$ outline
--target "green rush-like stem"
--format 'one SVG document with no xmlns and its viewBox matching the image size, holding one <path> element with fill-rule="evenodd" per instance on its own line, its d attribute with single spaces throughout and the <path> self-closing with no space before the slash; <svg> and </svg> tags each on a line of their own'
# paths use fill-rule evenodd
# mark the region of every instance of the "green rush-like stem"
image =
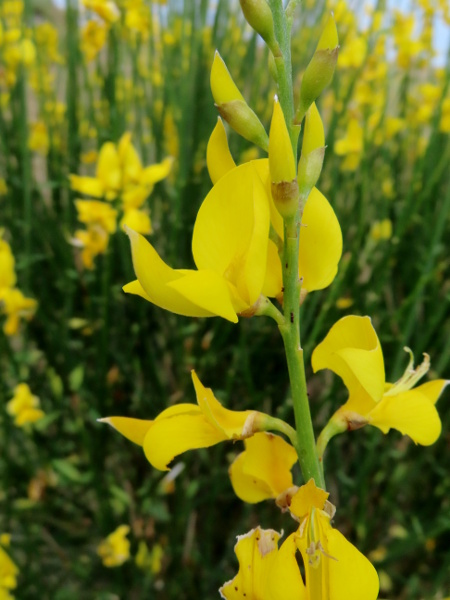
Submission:
<svg viewBox="0 0 450 600">
<path fill-rule="evenodd" d="M 269 0 L 269 4 L 273 16 L 275 36 L 280 48 L 281 55 L 274 57 L 277 73 L 278 95 L 290 136 L 295 159 L 297 156 L 297 146 L 300 129 L 298 126 L 294 126 L 294 109 L 293 92 L 292 73 L 290 32 L 282 0 Z"/>
<path fill-rule="evenodd" d="M 301 284 L 298 273 L 299 231 L 300 233 L 301 209 L 299 209 L 298 214 L 285 220 L 284 227 L 283 277 L 284 293 L 284 322 L 280 329 L 283 339 L 287 360 L 295 418 L 297 441 L 295 445 L 299 457 L 299 461 L 305 482 L 313 478 L 317 486 L 325 489 L 323 473 L 318 459 L 307 391 L 303 352 L 300 337 L 300 298 Z"/>
</svg>

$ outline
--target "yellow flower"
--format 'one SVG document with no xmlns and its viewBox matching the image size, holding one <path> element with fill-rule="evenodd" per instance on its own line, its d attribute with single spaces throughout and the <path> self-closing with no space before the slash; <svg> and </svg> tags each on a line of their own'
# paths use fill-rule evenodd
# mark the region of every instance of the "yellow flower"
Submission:
<svg viewBox="0 0 450 600">
<path fill-rule="evenodd" d="M 96 21 L 88 21 L 81 31 L 81 39 L 80 46 L 81 50 L 85 56 L 87 62 L 93 61 L 104 46 L 106 42 L 108 30 L 108 26 Z"/>
<path fill-rule="evenodd" d="M 138 279 L 124 287 L 124 291 L 140 295 L 160 307 L 178 314 L 197 317 L 218 316 L 237 323 L 237 314 L 252 307 L 264 291 L 270 218 L 266 192 L 253 163 L 248 163 L 232 170 L 215 185 L 200 207 L 194 228 L 192 245 L 194 260 L 198 270 L 173 270 L 158 255 L 152 246 L 141 236 L 128 228 L 131 243 L 134 269 Z"/>
<path fill-rule="evenodd" d="M 121 525 L 97 546 L 97 553 L 101 558 L 104 566 L 109 567 L 118 567 L 125 563 L 130 557 L 130 543 L 126 536 L 127 536 L 131 528 L 127 525 Z"/>
<path fill-rule="evenodd" d="M 82 248 L 81 257 L 83 265 L 88 269 L 94 269 L 94 259 L 97 255 L 105 253 L 108 246 L 109 239 L 109 235 L 104 228 L 97 226 L 91 226 L 86 230 L 77 230 L 74 235 L 73 245 Z"/>
<path fill-rule="evenodd" d="M 111 234 L 116 231 L 116 225 L 117 211 L 110 206 L 110 205 L 100 201 L 78 200 L 75 203 L 78 213 L 78 220 L 87 225 L 96 225 L 104 229 L 107 233 Z"/>
<path fill-rule="evenodd" d="M 136 232 L 143 235 L 148 235 L 152 233 L 152 227 L 150 217 L 148 213 L 143 211 L 136 208 L 129 208 L 131 209 L 126 209 L 120 223 L 122 229 L 126 227 L 132 229 Z"/>
<path fill-rule="evenodd" d="M 323 432 L 328 441 L 335 434 L 346 430 L 356 429 L 367 424 L 375 426 L 385 433 L 393 428 L 410 437 L 418 444 L 429 445 L 436 441 L 441 431 L 441 423 L 435 404 L 444 388 L 449 382 L 445 380 L 434 380 L 411 389 L 427 372 L 431 363 L 427 354 L 421 366 L 414 369 L 412 353 L 408 348 L 411 358 L 404 375 L 394 384 L 386 383 L 382 350 L 377 336 L 369 317 L 346 316 L 336 323 L 322 342 L 315 349 L 312 356 L 312 364 L 314 372 L 325 368 L 330 369 L 341 377 L 349 391 L 349 399 L 334 415 Z"/>
<path fill-rule="evenodd" d="M 30 320 L 33 316 L 37 307 L 37 303 L 34 299 L 25 297 L 19 289 L 15 288 L 5 288 L 0 291 L 0 309 L 8 317 L 3 327 L 4 333 L 9 336 L 15 335 L 18 331 L 21 317 Z"/>
<path fill-rule="evenodd" d="M 117 197 L 121 187 L 122 180 L 119 156 L 115 145 L 111 142 L 106 142 L 102 147 L 99 153 L 95 177 L 84 177 L 72 174 L 69 176 L 72 189 L 83 194 L 97 198 L 105 198 L 108 200 L 112 200 Z"/>
<path fill-rule="evenodd" d="M 150 551 L 146 543 L 143 540 L 139 542 L 138 551 L 135 558 L 135 562 L 138 567 L 144 571 L 148 571 L 155 575 L 161 572 L 164 553 L 162 546 L 159 544 L 155 544 Z"/>
<path fill-rule="evenodd" d="M 299 276 L 302 280 L 302 288 L 309 292 L 325 288 L 333 281 L 342 252 L 342 235 L 338 221 L 332 207 L 317 188 L 313 188 L 306 202 L 302 221 L 303 225 L 300 236 L 299 257 Z M 219 121 L 210 138 L 207 150 L 207 165 L 212 180 L 216 187 L 223 177 L 233 171 L 234 162 L 229 150 L 224 125 Z M 267 201 L 269 205 L 271 225 L 281 241 L 284 237 L 283 219 L 275 206 L 272 196 L 269 162 L 266 158 L 251 162 L 264 185 Z M 269 239 L 266 279 L 263 293 L 271 298 L 280 296 L 282 288 L 282 270 L 277 248 L 273 241 Z"/>
<path fill-rule="evenodd" d="M 253 417 L 258 414 L 254 411 L 234 411 L 224 408 L 215 397 L 211 389 L 204 387 L 193 370 L 192 377 L 197 397 L 197 405 L 184 403 L 172 406 L 166 409 L 153 420 L 144 420 L 122 417 L 110 417 L 99 420 L 110 425 L 131 441 L 143 447 L 147 459 L 154 467 L 162 471 L 168 470 L 168 464 L 178 455 L 188 450 L 209 447 L 226 440 L 242 439 L 252 434 Z"/>
<path fill-rule="evenodd" d="M 392 236 L 392 221 L 389 219 L 385 219 L 381 221 L 376 221 L 372 224 L 369 235 L 372 240 L 376 242 L 383 240 L 389 240 Z"/>
<path fill-rule="evenodd" d="M 302 486 L 292 498 L 290 510 L 300 521 L 298 532 L 291 534 L 278 549 L 278 542 L 281 535 L 273 530 L 264 530 L 259 527 L 238 538 L 235 550 L 240 566 L 237 576 L 223 586 L 220 590 L 222 597 L 228 600 L 262 599 L 267 600 L 362 600 L 373 600 L 377 598 L 379 586 L 377 574 L 370 562 L 341 534 L 331 527 L 330 522 L 334 507 L 327 501 L 328 494 L 315 486 L 312 480 L 307 484 Z M 303 580 L 297 561 L 296 554 L 297 550 L 301 552 L 306 580 Z"/>
<path fill-rule="evenodd" d="M 357 119 L 351 118 L 348 123 L 346 135 L 335 142 L 334 149 L 335 153 L 340 156 L 346 156 L 346 158 L 342 165 L 341 169 L 351 171 L 356 170 L 360 162 L 363 149 L 363 130 Z"/>
<path fill-rule="evenodd" d="M 34 423 L 44 417 L 45 413 L 40 408 L 40 402 L 38 397 L 33 395 L 28 385 L 24 383 L 20 383 L 14 390 L 14 396 L 8 403 L 6 408 L 8 413 L 15 418 L 14 424 L 19 427 Z"/>
<path fill-rule="evenodd" d="M 271 433 L 261 432 L 244 441 L 245 451 L 238 455 L 229 469 L 229 474 L 234 491 L 239 498 L 248 503 L 256 503 L 271 498 L 275 499 L 293 485 L 291 469 L 298 459 L 295 449 L 282 438 Z"/>
</svg>

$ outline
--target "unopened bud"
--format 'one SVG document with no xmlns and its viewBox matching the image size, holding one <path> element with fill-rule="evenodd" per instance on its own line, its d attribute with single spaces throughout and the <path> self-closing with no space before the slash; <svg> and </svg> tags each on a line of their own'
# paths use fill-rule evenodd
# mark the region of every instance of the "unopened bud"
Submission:
<svg viewBox="0 0 450 600">
<path fill-rule="evenodd" d="M 238 134 L 267 151 L 268 149 L 268 137 L 264 127 L 256 115 L 246 102 L 234 82 L 223 60 L 217 51 L 216 52 L 212 67 L 210 80 L 211 88 L 215 103 L 221 115 Z"/>
<path fill-rule="evenodd" d="M 325 150 L 324 131 L 323 124 L 315 103 L 313 102 L 306 115 L 301 156 L 298 167 L 298 177 L 300 192 L 302 196 L 307 197 L 319 178 L 322 168 Z"/>
<path fill-rule="evenodd" d="M 294 152 L 282 109 L 277 97 L 275 96 L 274 106 L 269 137 L 269 164 L 272 187 L 272 194 L 275 205 L 282 216 L 287 217 L 295 213 L 298 205 L 298 185 L 296 175 L 296 169 Z"/>
<path fill-rule="evenodd" d="M 276 42 L 272 12 L 266 0 L 240 0 L 241 7 L 245 18 L 249 24 L 264 40 L 274 55 L 278 55 L 280 51 L 278 43 Z"/>
<path fill-rule="evenodd" d="M 309 107 L 329 84 L 333 76 L 337 61 L 339 46 L 336 25 L 333 16 L 330 15 L 320 38 L 315 52 L 303 76 L 300 94 L 300 103 L 296 114 L 295 123 L 300 124 Z"/>
</svg>

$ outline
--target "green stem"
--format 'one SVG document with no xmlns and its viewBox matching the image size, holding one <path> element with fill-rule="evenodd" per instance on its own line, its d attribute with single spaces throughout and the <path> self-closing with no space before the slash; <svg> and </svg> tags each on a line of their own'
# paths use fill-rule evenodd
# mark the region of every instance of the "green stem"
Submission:
<svg viewBox="0 0 450 600">
<path fill-rule="evenodd" d="M 285 220 L 284 233 L 283 275 L 284 293 L 284 323 L 280 328 L 285 348 L 291 387 L 297 434 L 297 440 L 296 447 L 304 480 L 309 481 L 312 477 L 319 487 L 325 488 L 324 478 L 317 454 L 307 391 L 303 351 L 301 347 L 300 330 L 300 300 L 301 282 L 298 275 L 299 232 L 300 228 L 301 207 L 298 214 Z"/>
</svg>

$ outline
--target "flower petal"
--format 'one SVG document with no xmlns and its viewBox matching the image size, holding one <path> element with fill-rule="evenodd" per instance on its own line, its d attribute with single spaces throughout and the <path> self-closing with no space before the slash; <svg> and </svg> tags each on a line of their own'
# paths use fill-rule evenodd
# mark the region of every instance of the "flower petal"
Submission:
<svg viewBox="0 0 450 600">
<path fill-rule="evenodd" d="M 368 416 L 370 424 L 374 425 L 386 434 L 392 428 L 396 429 L 404 435 L 408 435 L 415 443 L 427 446 L 433 444 L 438 438 L 441 432 L 442 425 L 437 411 L 434 404 L 427 395 L 420 390 L 425 387 L 425 391 L 434 392 L 437 387 L 425 384 L 414 389 L 391 396 L 385 396 L 375 407 Z"/>
<path fill-rule="evenodd" d="M 276 297 L 281 293 L 282 287 L 282 268 L 277 246 L 272 240 L 269 240 L 268 246 L 266 274 L 262 290 L 262 294 L 268 297 Z"/>
<path fill-rule="evenodd" d="M 309 292 L 327 287 L 335 278 L 342 253 L 342 235 L 339 223 L 333 209 L 327 199 L 314 187 L 307 200 L 304 211 L 300 233 L 299 254 L 299 274 L 303 281 L 302 287 Z"/>
<path fill-rule="evenodd" d="M 297 460 L 297 454 L 294 448 L 282 438 L 273 434 L 261 432 L 244 441 L 246 450 L 238 456 L 231 466 L 229 472 L 232 485 L 237 496 L 245 502 L 254 503 L 271 498 L 275 498 L 280 494 L 293 485 L 291 469 Z"/>
<path fill-rule="evenodd" d="M 124 417 L 105 417 L 107 418 L 98 419 L 99 422 L 106 423 L 110 425 L 125 437 L 136 444 L 142 446 L 144 442 L 145 436 L 152 425 L 154 421 L 137 419 Z"/>
<path fill-rule="evenodd" d="M 416 391 L 419 391 L 428 398 L 429 401 L 435 404 L 446 387 L 446 386 L 450 384 L 450 380 L 437 379 L 437 380 L 429 381 L 415 388 Z"/>
<path fill-rule="evenodd" d="M 290 508 L 291 513 L 301 519 L 304 519 L 306 515 L 310 514 L 313 508 L 321 510 L 325 507 L 325 503 L 330 494 L 315 485 L 314 479 L 310 479 L 307 483 L 300 487 L 296 494 L 292 498 Z"/>
<path fill-rule="evenodd" d="M 250 306 L 256 301 L 261 292 L 265 276 L 269 226 L 269 209 L 266 191 L 252 162 L 237 167 L 222 177 L 207 196 L 199 210 L 194 228 L 192 246 L 195 263 L 199 270 L 210 269 L 227 278 L 237 289 L 243 300 Z"/>
<path fill-rule="evenodd" d="M 326 534 L 327 538 L 326 552 L 337 560 L 323 556 L 321 561 L 327 561 L 329 582 L 329 600 L 377 600 L 379 589 L 379 582 L 377 572 L 369 560 L 338 531 L 330 526 Z"/>
<path fill-rule="evenodd" d="M 135 280 L 127 284 L 122 288 L 125 293 L 127 293 L 140 296 L 146 300 L 150 302 L 152 302 L 150 298 L 146 293 L 142 286 L 138 280 Z"/>
<path fill-rule="evenodd" d="M 349 391 L 350 396 L 345 406 L 347 410 L 356 412 L 364 416 L 370 412 L 383 395 L 385 382 L 383 357 L 378 338 L 369 317 L 359 317 L 351 315 L 340 319 L 330 330 L 326 337 L 315 349 L 312 356 L 312 364 L 314 372 L 323 369 L 330 369 L 341 377 Z"/>
<path fill-rule="evenodd" d="M 106 142 L 101 148 L 99 154 L 96 172 L 96 176 L 103 184 L 106 193 L 112 194 L 111 199 L 114 198 L 120 189 L 122 181 L 122 176 L 119 156 L 115 145 L 111 142 Z"/>
<path fill-rule="evenodd" d="M 169 174 L 172 168 L 173 162 L 173 157 L 167 157 L 160 163 L 155 164 L 147 167 L 143 170 L 141 177 L 141 183 L 146 185 L 150 185 L 158 182 L 166 178 Z"/>
<path fill-rule="evenodd" d="M 186 271 L 177 271 L 168 266 L 159 256 L 151 244 L 143 236 L 128 228 L 125 230 L 130 238 L 134 270 L 142 287 L 152 303 L 160 307 L 180 315 L 196 317 L 214 316 L 211 312 L 192 303 L 168 284 L 186 275 Z M 131 293 L 137 293 L 135 285 Z"/>
<path fill-rule="evenodd" d="M 239 562 L 239 571 L 235 578 L 222 586 L 219 591 L 222 597 L 228 600 L 254 600 L 259 599 L 280 600 L 276 597 L 268 596 L 266 584 L 268 573 L 276 559 L 278 550 L 277 543 L 281 535 L 273 530 L 264 530 L 259 527 L 239 537 L 235 548 L 235 552 Z"/>
<path fill-rule="evenodd" d="M 270 600 L 308 600 L 307 592 L 301 576 L 296 557 L 295 534 L 291 534 L 284 542 L 280 548 L 268 574 L 268 587 Z"/>
<path fill-rule="evenodd" d="M 192 371 L 192 377 L 198 404 L 207 421 L 216 429 L 220 431 L 228 439 L 241 439 L 245 423 L 253 411 L 235 411 L 227 409 L 216 399 L 210 388 L 205 388 L 194 371 Z"/>
<path fill-rule="evenodd" d="M 216 184 L 219 180 L 223 176 L 231 170 L 236 167 L 236 165 L 230 152 L 228 144 L 226 130 L 220 117 L 219 117 L 216 125 L 209 139 L 206 154 L 206 158 L 209 175 L 213 184 Z"/>
<path fill-rule="evenodd" d="M 190 411 L 167 417 L 160 416 L 149 430 L 143 444 L 145 454 L 150 463 L 156 468 L 162 471 L 168 470 L 168 464 L 177 456 L 188 450 L 209 447 L 227 439 L 225 435 L 209 423 L 198 407 L 191 405 L 192 409 Z"/>
<path fill-rule="evenodd" d="M 70 185 L 72 190 L 92 197 L 99 198 L 103 197 L 105 193 L 105 189 L 103 183 L 99 179 L 91 177 L 85 177 L 72 174 L 68 176 L 70 180 Z"/>
<path fill-rule="evenodd" d="M 207 316 L 216 315 L 226 319 L 234 323 L 238 322 L 238 318 L 236 314 L 236 309 L 233 305 L 231 293 L 224 278 L 211 269 L 207 269 L 196 271 L 187 271 L 185 276 L 167 283 L 169 288 L 175 290 L 188 301 L 204 310 L 206 314 L 200 316 Z"/>
</svg>

